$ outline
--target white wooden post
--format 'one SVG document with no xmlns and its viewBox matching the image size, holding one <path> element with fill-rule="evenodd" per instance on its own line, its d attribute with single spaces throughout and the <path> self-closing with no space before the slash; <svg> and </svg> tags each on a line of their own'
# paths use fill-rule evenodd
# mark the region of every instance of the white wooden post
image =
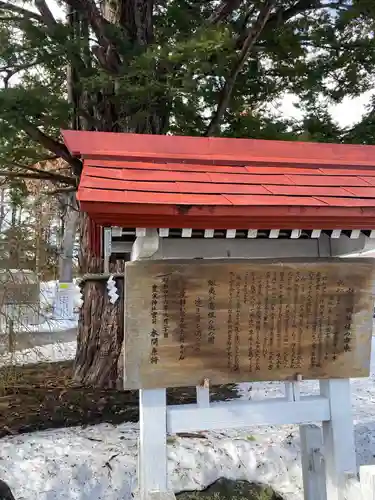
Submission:
<svg viewBox="0 0 375 500">
<path fill-rule="evenodd" d="M 149 494 L 154 492 L 167 493 L 167 456 L 166 433 L 166 389 L 157 389 L 155 390 L 140 390 L 139 397 L 140 421 L 139 460 L 139 467 L 138 476 L 140 495 L 140 500 L 149 500 Z"/>
<path fill-rule="evenodd" d="M 320 381 L 320 391 L 321 395 L 329 399 L 330 411 L 331 418 L 327 421 L 323 421 L 323 441 L 326 466 L 326 474 L 327 496 L 328 500 L 344 500 L 345 496 L 346 484 L 349 478 L 355 476 L 357 472 L 354 437 L 354 432 L 351 408 L 350 383 L 348 379 L 331 379 Z"/>
<path fill-rule="evenodd" d="M 196 386 L 196 393 L 197 405 L 202 408 L 207 407 L 209 407 L 210 401 L 210 399 L 209 388 L 204 386 Z"/>
<path fill-rule="evenodd" d="M 109 271 L 109 263 L 111 255 L 112 236 L 112 232 L 111 228 L 104 228 L 104 272 L 108 273 Z"/>
<path fill-rule="evenodd" d="M 293 401 L 294 399 L 293 383 L 291 382 L 285 382 L 285 396 L 288 401 Z"/>
<path fill-rule="evenodd" d="M 293 401 L 300 401 L 300 383 L 298 382 L 285 382 L 285 395 L 287 400 L 292 402 Z"/>
<path fill-rule="evenodd" d="M 138 480 L 140 500 L 158 499 L 163 500 L 174 498 L 173 492 L 168 492 L 167 475 L 167 437 L 166 388 L 146 390 L 139 390 L 140 431 L 138 465 Z M 132 249 L 131 260 L 152 259 L 159 246 L 159 237 L 156 230 L 137 229 L 137 236 Z"/>
<path fill-rule="evenodd" d="M 327 500 L 326 487 L 326 479 L 323 449 L 322 430 L 316 425 L 300 425 L 301 461 L 303 478 L 304 500 Z"/>
</svg>

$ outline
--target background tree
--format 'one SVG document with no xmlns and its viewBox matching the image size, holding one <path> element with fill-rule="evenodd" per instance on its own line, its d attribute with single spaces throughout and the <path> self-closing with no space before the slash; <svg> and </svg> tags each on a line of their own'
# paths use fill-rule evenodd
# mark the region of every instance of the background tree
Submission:
<svg viewBox="0 0 375 500">
<path fill-rule="evenodd" d="M 14 2 L 0 0 L 0 73 L 4 79 L 0 95 L 0 148 L 1 174 L 9 179 L 41 177 L 55 182 L 58 190 L 75 190 L 81 171 L 81 162 L 70 155 L 59 136 L 60 128 L 72 126 L 77 129 L 138 133 L 202 135 L 319 140 L 359 140 L 360 124 L 352 133 L 340 130 L 331 120 L 326 110 L 328 102 L 339 102 L 344 96 L 355 96 L 372 88 L 375 62 L 374 37 L 375 4 L 370 0 L 101 0 L 60 0 L 58 14 L 46 0 L 36 0 L 28 10 Z M 114 308 L 105 302 L 103 290 L 99 284 L 92 283 L 85 288 L 85 301 L 81 316 L 76 363 L 76 378 L 87 383 L 114 384 L 118 377 L 118 362 L 122 342 L 121 305 Z M 302 124 L 290 123 L 271 109 L 271 103 L 282 97 L 285 92 L 296 93 L 302 100 L 305 118 Z M 87 243 L 87 220 L 81 220 L 81 272 L 101 271 L 101 265 L 90 253 Z M 66 172 L 45 171 L 42 167 L 34 167 L 35 161 L 51 157 L 63 158 L 70 167 Z M 366 129 L 372 121 L 369 115 L 362 125 Z M 97 321 L 91 321 L 95 311 Z"/>
<path fill-rule="evenodd" d="M 26 270 L 33 271 L 42 281 L 56 279 L 59 262 L 59 253 L 63 232 L 62 224 L 65 218 L 57 197 L 51 197 L 45 189 L 45 181 L 37 179 L 32 181 L 28 179 L 13 179 L 2 185 L 2 217 L 0 231 L 0 270 Z"/>
</svg>

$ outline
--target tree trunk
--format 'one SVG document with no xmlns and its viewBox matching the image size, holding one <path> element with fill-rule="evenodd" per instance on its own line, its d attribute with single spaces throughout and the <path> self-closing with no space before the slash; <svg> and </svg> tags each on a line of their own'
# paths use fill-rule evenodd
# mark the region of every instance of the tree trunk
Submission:
<svg viewBox="0 0 375 500">
<path fill-rule="evenodd" d="M 0 235 L 2 234 L 3 228 L 3 222 L 5 218 L 5 194 L 6 192 L 4 187 L 0 187 Z"/>
<path fill-rule="evenodd" d="M 124 336 L 124 314 L 123 279 L 116 279 L 118 291 L 120 297 L 115 305 L 109 302 L 106 287 L 106 280 L 88 280 L 81 284 L 84 300 L 80 315 L 74 377 L 76 382 L 103 387 L 122 387 L 122 358 L 121 354 Z M 161 95 L 159 105 L 150 107 L 145 103 L 140 103 L 136 110 L 127 108 L 127 103 L 123 104 L 123 109 L 119 109 L 112 105 L 110 97 L 116 94 L 116 83 L 106 86 L 94 103 L 91 96 L 81 95 L 81 105 L 87 106 L 90 98 L 90 105 L 94 110 L 95 118 L 100 121 L 102 131 L 149 133 L 165 134 L 168 124 L 168 107 L 165 102 L 165 97 Z M 102 4 L 102 11 L 108 20 L 123 27 L 133 45 L 145 49 L 153 39 L 153 21 L 152 14 L 154 0 L 105 0 Z M 95 256 L 92 247 L 92 224 L 86 215 L 81 214 L 80 226 L 81 234 L 80 274 L 103 272 L 103 261 Z M 125 261 L 117 261 L 110 264 L 110 272 L 123 272 Z M 80 128 L 88 128 L 87 124 L 81 120 Z"/>
<path fill-rule="evenodd" d="M 43 246 L 44 242 L 43 233 L 43 228 L 42 209 L 40 200 L 37 200 L 36 205 L 33 207 L 36 212 L 35 237 L 35 272 L 39 280 L 41 279 L 41 275 L 43 270 L 44 261 L 43 256 L 44 250 Z"/>
<path fill-rule="evenodd" d="M 121 385 L 118 370 L 118 363 L 121 351 L 123 340 L 123 280 L 117 280 L 120 298 L 115 304 L 110 304 L 106 290 L 106 280 L 86 280 L 81 284 L 84 300 L 80 314 L 74 376 L 75 381 L 84 384 L 112 388 Z M 103 272 L 103 261 L 95 256 L 92 250 L 92 238 L 93 226 L 91 221 L 85 214 L 81 214 L 80 227 L 80 241 L 81 245 L 80 260 L 80 269 L 82 274 Z M 121 268 L 117 265 L 117 271 Z"/>
<path fill-rule="evenodd" d="M 61 249 L 61 253 L 59 257 L 59 282 L 70 283 L 73 281 L 73 253 L 79 215 L 75 195 L 68 196 L 64 223 Z"/>
</svg>

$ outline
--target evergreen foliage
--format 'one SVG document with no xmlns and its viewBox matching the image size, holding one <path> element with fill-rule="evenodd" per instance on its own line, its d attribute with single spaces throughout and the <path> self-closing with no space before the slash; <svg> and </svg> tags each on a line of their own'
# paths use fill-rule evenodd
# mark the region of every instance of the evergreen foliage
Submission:
<svg viewBox="0 0 375 500">
<path fill-rule="evenodd" d="M 368 112 L 362 121 L 350 130 L 343 130 L 333 122 L 327 110 L 330 103 L 373 89 L 375 58 L 375 3 L 371 0 L 221 0 L 105 0 L 97 3 L 93 0 L 59 0 L 58 5 L 37 0 L 23 8 L 16 0 L 0 1 L 0 74 L 2 78 L 0 93 L 0 155 L 1 175 L 9 177 L 47 177 L 63 185 L 76 186 L 75 176 L 80 174 L 80 162 L 72 157 L 61 142 L 59 131 L 65 127 L 94 130 L 203 135 L 344 142 L 373 142 L 374 103 L 369 103 Z M 304 118 L 298 123 L 285 119 L 274 106 L 286 91 L 300 96 Z M 63 157 L 73 169 L 70 176 L 47 174 L 31 167 L 38 159 Z"/>
</svg>

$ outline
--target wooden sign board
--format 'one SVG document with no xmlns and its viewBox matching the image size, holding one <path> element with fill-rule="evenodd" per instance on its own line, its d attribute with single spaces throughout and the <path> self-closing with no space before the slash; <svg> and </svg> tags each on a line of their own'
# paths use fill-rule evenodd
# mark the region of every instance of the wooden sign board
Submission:
<svg viewBox="0 0 375 500">
<path fill-rule="evenodd" d="M 373 285 L 375 281 L 375 268 L 372 259 L 330 259 L 273 261 L 265 260 L 138 261 L 126 263 L 125 275 L 125 388 L 131 389 L 188 386 L 200 385 L 206 378 L 212 384 L 262 380 L 292 380 L 300 376 L 311 379 L 361 377 L 369 375 L 373 310 Z"/>
</svg>

